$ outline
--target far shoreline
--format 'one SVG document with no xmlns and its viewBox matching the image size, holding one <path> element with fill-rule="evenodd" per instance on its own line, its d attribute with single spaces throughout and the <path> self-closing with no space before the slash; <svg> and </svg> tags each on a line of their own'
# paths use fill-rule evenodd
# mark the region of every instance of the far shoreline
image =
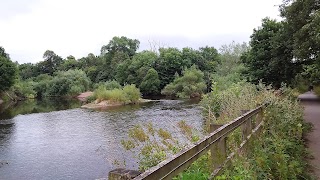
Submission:
<svg viewBox="0 0 320 180">
<path fill-rule="evenodd" d="M 98 103 L 96 102 L 92 102 L 81 106 L 81 108 L 88 109 L 105 109 L 109 107 L 115 107 L 128 105 L 135 104 L 137 104 L 146 103 L 151 102 L 156 100 L 144 99 L 139 99 L 138 102 L 132 103 L 126 103 L 116 102 L 105 100 Z"/>
</svg>

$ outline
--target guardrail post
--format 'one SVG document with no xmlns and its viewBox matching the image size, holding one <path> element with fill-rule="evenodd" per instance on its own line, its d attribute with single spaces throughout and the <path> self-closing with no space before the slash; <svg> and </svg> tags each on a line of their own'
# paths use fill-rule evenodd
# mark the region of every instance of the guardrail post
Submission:
<svg viewBox="0 0 320 180">
<path fill-rule="evenodd" d="M 263 118 L 264 108 L 262 108 L 260 112 L 256 115 L 256 126 L 260 124 L 261 122 L 262 124 Z M 256 133 L 257 137 L 259 135 L 262 129 L 260 128 Z"/>
<path fill-rule="evenodd" d="M 217 143 L 213 144 L 210 150 L 211 152 L 211 158 L 213 167 L 213 171 L 214 170 L 221 166 L 226 159 L 227 158 L 227 154 L 226 149 L 227 151 L 226 144 L 226 138 L 221 138 Z M 220 127 L 224 125 L 210 124 L 210 132 L 212 132 L 219 128 Z"/>
<path fill-rule="evenodd" d="M 251 134 L 253 128 L 252 119 L 253 118 L 248 118 L 250 119 L 246 119 L 244 123 L 241 125 L 242 135 L 242 141 L 246 141 L 249 134 Z M 242 150 L 245 154 L 247 151 L 247 144 L 245 144 Z M 241 113 L 244 114 L 250 110 L 241 110 Z"/>
</svg>

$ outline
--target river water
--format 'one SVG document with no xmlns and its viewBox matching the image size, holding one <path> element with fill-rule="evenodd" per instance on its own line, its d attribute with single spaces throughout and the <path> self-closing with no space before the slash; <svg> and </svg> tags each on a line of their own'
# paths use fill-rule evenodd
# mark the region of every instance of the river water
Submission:
<svg viewBox="0 0 320 180">
<path fill-rule="evenodd" d="M 89 110 L 79 108 L 81 103 L 77 101 L 35 101 L 26 101 L 5 110 L 4 105 L 0 106 L 0 179 L 6 180 L 29 179 L 39 179 L 43 180 L 60 179 L 77 180 L 106 178 L 109 171 L 119 166 L 131 169 L 138 169 L 137 161 L 130 152 L 124 150 L 120 143 L 121 139 L 126 139 L 129 129 L 135 125 L 151 122 L 157 127 L 167 129 L 174 134 L 179 134 L 179 130 L 176 127 L 179 121 L 184 120 L 189 124 L 198 129 L 201 129 L 203 122 L 199 105 L 193 101 L 170 100 L 162 100 L 139 105 L 131 105 L 109 109 L 102 111 Z"/>
</svg>

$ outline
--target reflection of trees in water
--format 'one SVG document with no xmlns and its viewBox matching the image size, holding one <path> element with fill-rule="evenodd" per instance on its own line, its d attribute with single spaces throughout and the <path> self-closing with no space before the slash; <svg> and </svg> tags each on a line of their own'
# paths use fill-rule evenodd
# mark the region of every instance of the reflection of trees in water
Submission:
<svg viewBox="0 0 320 180">
<path fill-rule="evenodd" d="M 28 114 L 35 113 L 48 112 L 61 110 L 77 108 L 81 106 L 81 102 L 79 100 L 73 99 L 44 98 L 44 99 L 39 100 L 35 99 L 30 99 L 23 101 L 19 101 L 15 103 L 7 104 L 9 103 L 0 106 L 0 120 L 3 119 L 9 119 L 19 114 Z"/>
<path fill-rule="evenodd" d="M 10 120 L 2 120 L 4 121 L 0 121 L 0 147 L 4 144 L 9 141 L 9 140 L 13 134 L 13 132 L 15 128 L 15 124 Z M 2 159 L 0 159 L 0 169 L 1 167 L 2 166 L 8 164 L 8 162 L 7 162 Z"/>
</svg>

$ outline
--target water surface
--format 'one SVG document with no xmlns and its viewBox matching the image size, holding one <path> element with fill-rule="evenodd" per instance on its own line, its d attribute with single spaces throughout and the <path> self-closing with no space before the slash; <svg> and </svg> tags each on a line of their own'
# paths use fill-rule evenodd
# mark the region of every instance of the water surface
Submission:
<svg viewBox="0 0 320 180">
<path fill-rule="evenodd" d="M 53 102 L 49 100 L 45 102 L 25 102 L 25 105 L 17 105 L 16 107 L 5 110 L 0 110 L 0 179 L 12 180 L 19 179 L 89 179 L 106 178 L 109 171 L 117 167 L 116 161 L 130 169 L 137 169 L 137 163 L 131 153 L 124 151 L 120 144 L 120 140 L 127 137 L 128 129 L 135 125 L 144 123 L 151 122 L 158 127 L 168 129 L 174 133 L 178 133 L 176 126 L 178 121 L 185 120 L 196 128 L 201 129 L 202 123 L 201 111 L 196 103 L 177 100 L 163 100 L 140 105 L 136 105 L 113 108 L 103 111 L 98 111 L 82 109 L 78 108 L 82 103 L 74 102 L 69 104 L 65 102 Z"/>
</svg>

